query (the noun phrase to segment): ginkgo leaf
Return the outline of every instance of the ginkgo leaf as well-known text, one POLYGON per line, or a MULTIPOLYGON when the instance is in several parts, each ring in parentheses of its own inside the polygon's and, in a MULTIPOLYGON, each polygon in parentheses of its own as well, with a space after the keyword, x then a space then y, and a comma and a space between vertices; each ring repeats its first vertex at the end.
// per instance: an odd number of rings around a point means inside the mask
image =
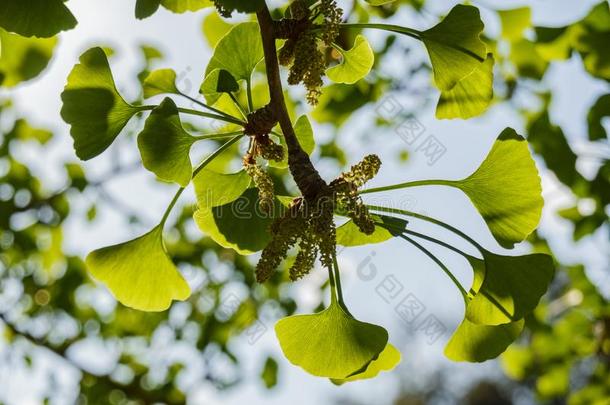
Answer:
MULTIPOLYGON (((484 251, 484 267, 476 266, 475 272, 485 271, 482 281, 476 288, 476 293, 468 305, 466 311, 466 318, 470 321, 477 324, 492 325, 506 324, 521 319, 534 310, 541 298, 547 290, 554 275, 554 265, 551 257, 540 253, 521 256, 505 256, 484 251)), ((474 277, 480 279, 480 276, 474 277)))
POLYGON ((386 216, 371 215, 371 217, 376 223, 375 229, 373 233, 369 235, 363 234, 351 219, 336 229, 336 239, 338 245, 349 247, 380 243, 389 240, 402 230, 405 230, 408 222, 404 219, 386 216), (385 227, 392 229, 392 232, 388 231, 385 227))
POLYGON ((488 54, 486 61, 475 68, 474 71, 462 79, 450 90, 442 91, 437 105, 436 116, 439 119, 448 119, 459 118, 466 119, 474 117, 484 112, 489 106, 493 98, 493 73, 494 59, 492 54, 488 54))
POLYGON ((271 239, 269 228, 274 219, 279 217, 284 208, 282 202, 276 197, 274 205, 274 212, 270 215, 262 211, 259 207, 258 190, 254 188, 248 188, 241 196, 230 203, 214 207, 199 207, 194 214, 194 219, 200 230, 205 234, 211 237, 215 242, 224 247, 230 248, 243 255, 249 255, 261 250, 268 244, 271 239))
POLYGON ((194 177, 193 182, 197 199, 197 207, 201 209, 219 206, 231 203, 240 197, 248 188, 252 180, 245 170, 241 170, 238 172, 229 174, 219 173, 209 169, 204 169, 194 177))
MULTIPOLYGON (((303 115, 298 118, 293 127, 296 136, 303 150, 310 155, 314 150, 316 145, 314 137, 313 129, 307 115, 303 115)), ((288 168, 288 151, 284 136, 279 137, 279 142, 284 150, 284 159, 281 161, 269 161, 270 167, 284 168, 288 168)))
POLYGON ((254 69, 263 58, 263 49, 259 25, 255 22, 245 22, 236 25, 219 41, 215 49, 212 57, 206 69, 206 77, 215 69, 224 69, 231 73, 236 80, 249 80, 254 69))
POLYGON ((215 69, 207 75, 202 84, 199 91, 206 99, 206 102, 213 106, 223 93, 231 93, 239 91, 239 85, 229 71, 222 69, 215 69))
POLYGON ((170 69, 159 69, 151 72, 146 78, 143 83, 144 98, 148 98, 162 94, 178 94, 180 93, 176 86, 176 74, 174 70, 170 69))
POLYGON ((128 104, 117 91, 107 58, 102 48, 97 47, 89 50, 82 54, 80 58, 80 64, 75 65, 68 78, 68 82, 61 96, 63 103, 61 115, 65 122, 71 125, 71 135, 74 141, 74 146, 77 156, 85 161, 100 154, 111 145, 130 119, 137 113, 144 109, 128 104))
POLYGON ((175 182, 184 187, 188 185, 192 176, 192 167, 189 155, 190 150, 196 139, 183 129, 177 107, 170 98, 166 98, 159 106, 154 109, 146 121, 144 128, 138 137, 138 147, 141 154, 144 167, 154 173, 162 180, 170 182, 175 182))
POLYGON ((3 0, 0 3, 0 26, 8 31, 13 32, 26 37, 30 37, 34 36, 42 38, 47 38, 52 37, 62 31, 73 29, 77 24, 77 20, 64 3, 64 0, 3 0))
POLYGON ((514 244, 523 241, 538 225, 541 215, 543 204, 541 184, 537 169, 529 151, 527 141, 510 128, 506 128, 498 137, 487 157, 473 174, 464 180, 449 183, 465 192, 486 222, 493 235, 500 245, 507 248, 512 248, 514 244))
POLYGON ((87 268, 93 277, 107 286, 118 301, 127 306, 136 309, 146 311, 164 311, 171 305, 172 300, 185 300, 191 295, 189 286, 166 253, 162 237, 162 228, 158 226, 146 234, 128 242, 96 250, 90 253, 86 259, 87 268))
POLYGON ((366 76, 370 71, 374 63, 374 54, 370 45, 364 36, 358 35, 355 40, 354 45, 351 49, 346 51, 339 48, 342 58, 341 63, 326 70, 326 74, 329 79, 338 83, 353 84, 366 76))
POLYGON ((10 33, 0 28, 0 85, 4 87, 12 87, 36 77, 47 67, 57 44, 57 38, 40 39, 38 38, 28 38, 15 34, 10 33))
POLYGON ((228 23, 217 13, 210 13, 204 18, 202 26, 202 30, 210 48, 215 48, 220 39, 229 32, 233 25, 228 23))
POLYGON ((456 5, 441 22, 432 28, 422 32, 421 37, 429 53, 434 74, 434 80, 437 87, 442 91, 450 90, 461 80, 470 74, 485 61, 487 52, 485 44, 481 41, 480 36, 484 26, 480 18, 479 10, 474 6, 456 5))
POLYGON ((524 320, 520 320, 510 323, 496 326, 482 325, 477 325, 465 319, 458 327, 445 347, 445 355, 450 359, 454 361, 482 362, 499 356, 522 332, 524 325, 524 320))
POLYGON ((353 375, 343 379, 330 379, 336 385, 341 385, 348 382, 356 381, 375 378, 380 372, 393 370, 400 362, 401 358, 400 351, 394 346, 392 344, 388 343, 383 351, 379 354, 378 358, 370 362, 364 371, 353 375))
POLYGON ((344 379, 363 370, 373 361, 377 359, 386 346, 388 339, 387 331, 382 327, 356 320, 350 315, 338 304, 333 302, 328 308, 321 312, 309 315, 297 315, 284 318, 276 323, 275 330, 282 350, 287 359, 293 364, 299 366, 312 375, 337 379, 344 379))

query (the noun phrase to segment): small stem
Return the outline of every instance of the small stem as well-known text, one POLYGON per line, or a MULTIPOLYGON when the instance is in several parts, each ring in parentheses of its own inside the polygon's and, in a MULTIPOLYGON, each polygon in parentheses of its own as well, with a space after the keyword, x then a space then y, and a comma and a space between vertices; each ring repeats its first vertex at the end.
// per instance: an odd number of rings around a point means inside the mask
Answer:
POLYGON ((213 114, 191 109, 179 107, 178 110, 179 112, 187 114, 200 116, 226 122, 231 123, 242 126, 245 126, 245 122, 238 119, 232 118, 234 117, 228 118, 224 116, 213 114))
POLYGON ((243 131, 234 131, 232 132, 222 133, 210 134, 206 134, 198 136, 194 136, 195 139, 200 140, 208 140, 223 139, 229 137, 235 136, 236 135, 243 134, 243 131))
POLYGON ((398 33, 412 37, 416 39, 421 40, 421 36, 422 32, 411 28, 388 24, 370 23, 344 23, 339 25, 342 28, 361 28, 378 29, 398 33))
POLYGON ((411 211, 379 206, 367 205, 365 206, 371 210, 381 212, 391 213, 408 216, 429 222, 442 227, 456 234, 466 240, 479 250, 482 254, 486 251, 480 244, 460 230, 454 227, 439 220, 420 214, 411 211))
POLYGON ((329 278, 329 282, 331 293, 331 304, 335 304, 337 301, 337 288, 334 275, 333 269, 329 268, 328 267, 329 278))
POLYGON ((234 94, 229 92, 230 93, 228 93, 236 108, 237 108, 244 119, 247 119, 247 113, 241 105, 237 99, 234 94))
POLYGON ((376 222, 376 225, 380 226, 387 229, 388 231, 392 231, 404 233, 414 236, 418 238, 423 239, 436 244, 454 252, 468 259, 468 258, 472 256, 459 249, 445 242, 430 236, 414 231, 406 229, 402 229, 382 222, 376 222))
POLYGON ((422 180, 416 181, 402 183, 394 185, 380 187, 361 190, 358 194, 366 194, 399 189, 407 188, 412 187, 427 186, 434 185, 455 186, 456 182, 449 180, 422 180))
MULTIPOLYGON (((243 134, 239 134, 225 143, 211 154, 205 158, 193 172, 193 178, 202 170, 212 161, 219 155, 231 146, 236 142, 243 137, 243 134)), ((159 226, 163 228, 172 210, 176 204, 178 200, 186 188, 182 186, 176 193, 167 208, 160 222, 159 226)))
POLYGON ((254 111, 254 107, 252 95, 252 86, 251 79, 250 76, 246 82, 247 95, 249 112, 253 112, 254 111))
POLYGON ((333 269, 335 276, 336 287, 338 298, 339 304, 341 304, 347 311, 347 309, 344 302, 342 291, 340 275, 339 267, 336 252, 333 255, 333 269))
POLYGON ((181 92, 177 93, 183 97, 199 105, 200 106, 220 115, 222 115, 228 118, 238 120, 238 118, 231 115, 200 101, 188 95, 181 92))
POLYGON ((457 279, 452 273, 437 257, 424 247, 414 240, 403 234, 398 236, 407 241, 416 247, 425 254, 437 264, 446 274, 452 281, 459 290, 466 304, 468 304, 468 294, 466 290, 462 286, 457 279))

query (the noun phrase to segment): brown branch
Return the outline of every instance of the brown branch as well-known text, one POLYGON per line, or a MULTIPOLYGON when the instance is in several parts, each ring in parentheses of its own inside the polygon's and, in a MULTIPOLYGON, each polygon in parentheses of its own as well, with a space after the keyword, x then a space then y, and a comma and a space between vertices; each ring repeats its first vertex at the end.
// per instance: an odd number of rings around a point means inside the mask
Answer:
POLYGON ((288 164, 294 180, 305 199, 310 202, 315 200, 320 195, 325 195, 328 190, 328 185, 321 177, 313 165, 308 154, 304 151, 299 143, 293 128, 285 103, 280 74, 275 41, 276 37, 274 30, 275 23, 266 4, 263 9, 256 14, 261 31, 268 85, 271 100, 269 105, 278 121, 284 135, 288 150, 288 164))

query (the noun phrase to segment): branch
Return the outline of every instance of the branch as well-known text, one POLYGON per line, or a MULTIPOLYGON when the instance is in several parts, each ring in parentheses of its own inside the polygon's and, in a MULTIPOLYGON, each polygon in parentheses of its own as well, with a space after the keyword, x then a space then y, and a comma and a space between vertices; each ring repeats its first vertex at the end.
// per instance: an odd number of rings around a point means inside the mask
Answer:
POLYGON ((327 192, 328 186, 313 165, 308 154, 304 151, 299 143, 293 128, 285 103, 281 81, 275 41, 276 37, 274 30, 275 23, 266 4, 261 11, 257 12, 257 19, 260 27, 270 96, 270 102, 269 107, 278 121, 284 135, 288 150, 288 162, 291 173, 304 198, 308 201, 314 201, 316 197, 327 192))

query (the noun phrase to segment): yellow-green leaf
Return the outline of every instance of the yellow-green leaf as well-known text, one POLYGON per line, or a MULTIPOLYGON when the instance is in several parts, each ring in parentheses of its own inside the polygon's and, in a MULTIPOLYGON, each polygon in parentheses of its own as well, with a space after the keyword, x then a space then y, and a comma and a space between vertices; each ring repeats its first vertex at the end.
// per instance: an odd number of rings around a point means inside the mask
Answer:
POLYGON ((170 98, 166 98, 159 106, 154 109, 146 121, 143 131, 138 135, 138 145, 145 168, 156 174, 160 179, 170 182, 175 182, 184 187, 188 185, 192 176, 192 167, 189 155, 190 150, 196 139, 183 129, 177 107, 170 98))
POLYGON ((170 69, 159 69, 151 72, 146 78, 143 83, 144 98, 148 98, 162 94, 178 94, 180 93, 176 86, 176 74, 174 70, 170 69))
POLYGON ((42 38, 48 38, 54 36, 60 32, 74 28, 77 24, 77 20, 64 3, 64 0, 2 0, 0 3, 0 27, 23 36, 28 37, 36 36, 42 38))
POLYGON ((47 67, 52 56, 57 42, 57 38, 40 39, 36 38, 28 38, 15 34, 10 33, 0 28, 0 86, 7 87, 12 87, 36 77, 47 67))
POLYGON ((511 42, 523 38, 525 30, 531 27, 531 9, 528 7, 521 7, 519 8, 504 10, 498 10, 498 14, 500 18, 502 27, 502 37, 511 42))
POLYGON ((308 315, 298 315, 284 318, 277 322, 275 330, 283 352, 287 359, 293 364, 299 366, 312 375, 337 379, 344 379, 364 370, 373 361, 377 359, 386 346, 388 339, 387 331, 382 327, 356 320, 350 315, 338 304, 333 302, 328 308, 319 313, 308 315))
POLYGON ((454 361, 481 362, 497 357, 521 334, 524 326, 524 320, 496 326, 478 325, 465 319, 458 327, 445 347, 445 355, 450 359, 454 361))
MULTIPOLYGON (((316 145, 314 137, 313 129, 307 115, 303 115, 298 118, 293 127, 296 136, 303 150, 310 155, 314 150, 316 145)), ((288 168, 288 152, 284 137, 283 136, 279 138, 279 142, 284 149, 284 159, 281 161, 269 161, 270 167, 284 168, 288 168)))
POLYGON ((77 156, 85 161, 100 154, 109 147, 132 117, 142 109, 128 104, 117 91, 107 58, 102 48, 97 47, 89 50, 81 55, 79 64, 74 67, 69 75, 67 84, 61 96, 63 103, 61 115, 65 122, 71 125, 71 134, 74 141, 74 146, 77 156))
POLYGON ((334 384, 339 385, 349 382, 375 378, 380 372, 393 370, 400 362, 401 358, 400 351, 394 346, 392 344, 388 343, 377 359, 374 360, 369 363, 365 371, 358 373, 344 379, 330 379, 334 384))
POLYGON ((100 249, 92 252, 87 256, 86 263, 88 269, 93 277, 106 285, 119 302, 131 308, 146 311, 164 311, 171 305, 172 300, 186 300, 190 295, 190 288, 167 254, 162 239, 162 229, 158 226, 146 234, 128 242, 100 249))
POLYGON ((507 128, 500 134, 486 158, 475 172, 466 179, 451 183, 466 193, 486 222, 494 237, 503 247, 512 248, 514 244, 523 241, 538 225, 541 215, 543 204, 541 184, 537 169, 529 151, 527 141, 511 128, 507 128))
POLYGON ((370 45, 364 36, 358 35, 355 40, 354 45, 351 49, 346 51, 339 48, 342 58, 341 63, 326 70, 326 74, 329 79, 338 83, 353 84, 366 76, 370 71, 374 63, 374 54, 370 45))
POLYGON ((429 53, 433 68, 435 85, 442 91, 450 90, 461 80, 470 74, 485 61, 487 52, 485 44, 481 41, 480 36, 484 26, 480 18, 479 10, 474 6, 456 5, 441 22, 432 28, 422 32, 421 37, 429 53))
POLYGON ((487 110, 493 98, 493 75, 494 59, 492 54, 488 54, 487 58, 485 62, 476 67, 474 71, 462 79, 450 90, 442 91, 437 105, 436 116, 439 119, 450 119, 457 118, 468 119, 477 116, 487 110))
POLYGON ((250 185, 251 179, 245 170, 241 170, 238 172, 229 174, 219 173, 215 171, 207 169, 202 169, 193 180, 197 201, 198 208, 202 209, 224 205, 232 202, 239 198, 250 185))

